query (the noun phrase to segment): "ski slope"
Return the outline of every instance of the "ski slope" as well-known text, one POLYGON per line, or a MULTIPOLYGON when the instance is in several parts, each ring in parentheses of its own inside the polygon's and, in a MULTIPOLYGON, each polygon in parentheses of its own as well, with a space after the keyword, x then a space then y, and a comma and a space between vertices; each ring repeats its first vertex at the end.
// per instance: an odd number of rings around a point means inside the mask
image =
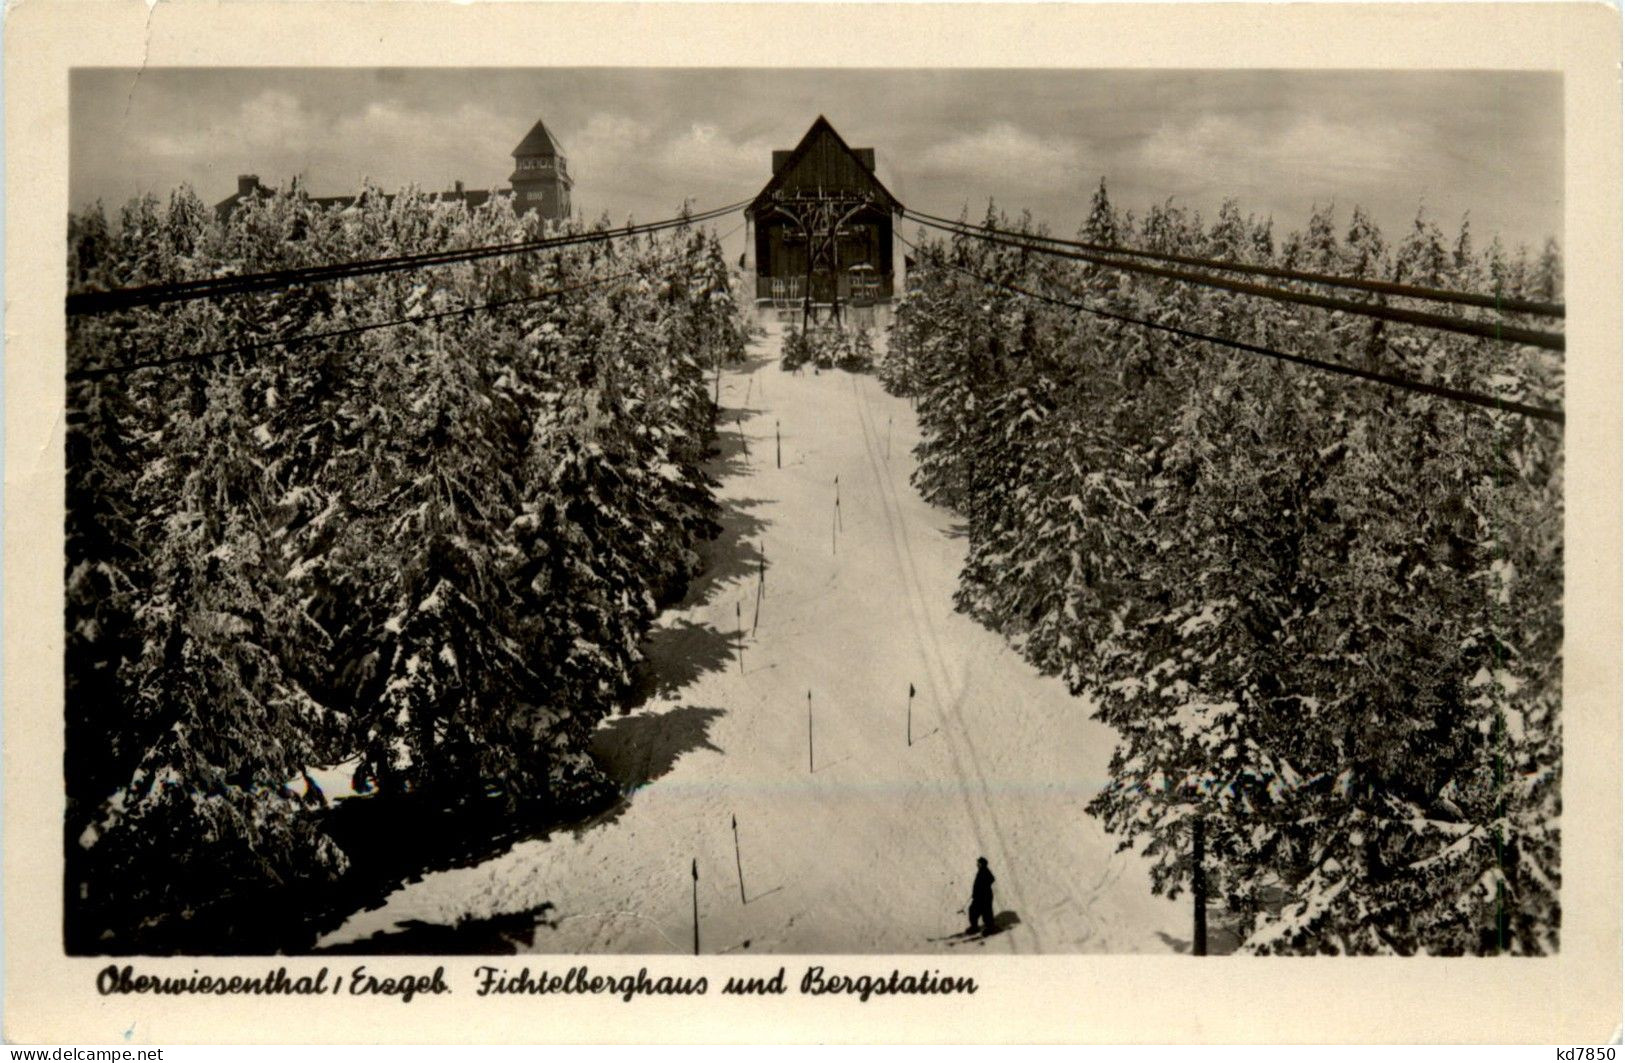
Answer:
POLYGON ((965 548, 953 515, 925 504, 908 484, 918 432, 908 401, 886 395, 872 376, 779 369, 776 334, 755 348, 752 362, 722 375, 717 477, 724 532, 707 547, 707 566, 683 602, 660 618, 646 645, 650 671, 644 704, 601 725, 593 752, 630 795, 617 810, 585 826, 526 841, 476 866, 432 873, 395 891, 380 908, 355 914, 320 944, 346 944, 412 922, 451 926, 554 905, 530 941, 537 953, 687 953, 693 948, 691 862, 697 867, 701 952, 900 953, 964 950, 1029 953, 1171 951, 1190 938, 1188 904, 1152 897, 1141 859, 1122 852, 1084 808, 1104 782, 1113 736, 1058 679, 1042 677, 994 635, 952 609, 952 595, 965 548), (961 929, 978 856, 986 856, 996 877, 994 907, 1004 932, 980 942, 945 940, 961 929), (909 684, 913 684, 912 745, 907 744, 909 684))

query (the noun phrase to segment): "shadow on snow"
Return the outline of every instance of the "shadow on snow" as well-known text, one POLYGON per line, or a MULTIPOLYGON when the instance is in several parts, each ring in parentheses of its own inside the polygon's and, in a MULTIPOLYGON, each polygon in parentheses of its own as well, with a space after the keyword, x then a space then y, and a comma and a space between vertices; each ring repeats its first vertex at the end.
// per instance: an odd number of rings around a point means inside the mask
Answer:
POLYGON ((621 714, 629 713, 654 700, 670 700, 704 675, 724 669, 732 663, 736 650, 734 636, 686 619, 656 630, 646 637, 643 646, 646 661, 640 667, 621 714))
MULTIPOLYGON (((731 666, 736 652, 735 635, 680 616, 651 630, 642 641, 646 660, 623 699, 620 713, 601 723, 589 750, 619 795, 565 817, 503 816, 494 809, 449 811, 425 807, 409 810, 396 805, 387 816, 359 806, 348 810, 354 819, 334 832, 367 870, 365 889, 349 891, 316 922, 333 927, 340 912, 378 906, 395 887, 436 871, 475 864, 496 857, 521 840, 545 840, 558 830, 579 836, 620 819, 637 789, 669 773, 684 754, 696 750, 722 751, 709 740, 710 727, 725 711, 720 708, 679 705, 659 712, 636 710, 653 700, 670 701, 705 674, 731 666)), ((557 925, 552 901, 525 910, 440 924, 411 919, 363 940, 325 948, 321 952, 441 955, 510 954, 532 946, 538 928, 557 925)), ((696 546, 703 565, 673 608, 678 612, 703 605, 735 583, 754 592, 754 579, 763 566, 761 542, 768 523, 751 514, 765 499, 719 499, 718 535, 696 546)), ((739 428, 760 415, 761 410, 726 406, 719 409, 713 455, 704 472, 716 483, 749 473, 753 462, 772 455, 750 452, 739 428)), ((723 399, 743 396, 737 376, 723 399)), ((745 365, 750 371, 772 362, 772 357, 761 357, 745 365)))
POLYGON ((709 731, 713 722, 725 713, 721 708, 678 706, 662 712, 651 712, 619 717, 600 726, 593 739, 591 749, 602 770, 626 793, 670 773, 684 753, 699 749, 722 753, 710 740, 709 731))
POLYGON ((378 932, 367 938, 320 950, 324 953, 347 955, 497 955, 513 954, 532 948, 537 930, 543 925, 556 929, 557 921, 547 917, 554 906, 548 901, 530 909, 480 918, 465 917, 450 925, 414 920, 398 922, 395 930, 378 932))

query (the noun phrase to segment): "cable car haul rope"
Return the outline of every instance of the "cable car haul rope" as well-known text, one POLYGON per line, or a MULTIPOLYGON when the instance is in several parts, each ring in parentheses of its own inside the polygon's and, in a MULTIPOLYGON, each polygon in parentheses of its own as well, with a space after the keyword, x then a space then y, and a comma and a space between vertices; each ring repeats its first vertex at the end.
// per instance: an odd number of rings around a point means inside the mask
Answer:
MULTIPOLYGON (((1563 319, 1567 308, 1560 303, 1142 250, 971 224, 903 207, 900 215, 945 235, 1118 271, 1426 329, 1561 352, 1566 348, 1564 334, 1501 321, 1470 318, 1237 279, 1227 274, 1265 277, 1298 285, 1362 292, 1377 296, 1538 317, 1563 319)), ((128 288, 71 293, 65 301, 69 317, 260 292, 608 242, 711 221, 742 209, 745 201, 647 223, 525 241, 128 288)), ((1146 320, 1060 296, 1036 291, 950 264, 951 268, 980 281, 1049 304, 1196 340, 1405 390, 1563 425, 1564 411, 1413 379, 1399 374, 1341 364, 1146 320)), ((350 335, 371 330, 497 309, 627 279, 632 273, 621 273, 528 296, 315 333, 280 337, 227 348, 70 372, 68 380, 95 379, 123 372, 350 335)))

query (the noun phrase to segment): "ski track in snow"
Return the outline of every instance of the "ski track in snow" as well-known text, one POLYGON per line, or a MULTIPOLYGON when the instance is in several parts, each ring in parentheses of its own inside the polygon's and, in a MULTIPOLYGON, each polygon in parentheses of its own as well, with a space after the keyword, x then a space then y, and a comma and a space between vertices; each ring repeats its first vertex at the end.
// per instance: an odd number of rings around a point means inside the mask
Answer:
MULTIPOLYGON (((974 749, 960 742, 959 700, 950 695, 952 679, 941 641, 930 621, 930 607, 920 586, 919 577, 893 484, 882 472, 874 449, 867 401, 854 375, 851 380, 870 467, 881 496, 882 512, 899 574, 903 577, 915 639, 928 655, 926 678, 938 703, 947 706, 951 725, 943 734, 953 757, 957 775, 968 783, 962 791, 979 849, 988 852, 990 838, 1005 870, 1005 888, 1015 895, 1019 911, 1028 909, 1018 884, 1013 881, 1012 865, 987 792, 986 778, 974 749), (970 788, 968 775, 974 775, 977 789, 970 788)), ((1037 929, 1024 925, 1025 932, 1037 941, 1037 929)))
POLYGON ((530 945, 536 953, 686 953, 693 947, 691 859, 698 862, 701 951, 707 953, 947 953, 957 948, 941 937, 963 929, 976 856, 986 855, 996 875, 994 910, 1016 920, 977 949, 1026 953, 1166 951, 1190 933, 1187 905, 1151 896, 1142 858, 1122 851, 1083 808, 1104 782, 1113 736, 1058 679, 1040 676, 997 636, 953 610, 952 596, 966 548, 955 515, 926 505, 908 482, 919 431, 908 402, 885 394, 873 376, 779 369, 776 334, 743 366, 724 373, 716 462, 723 534, 702 549, 707 565, 682 603, 661 616, 647 640, 651 693, 644 705, 601 724, 593 751, 628 793, 617 810, 525 842, 477 865, 429 873, 396 889, 379 908, 355 913, 320 945, 354 942, 414 920, 446 926, 554 904, 530 945), (760 549, 767 558, 760 624, 752 637, 760 549), (912 747, 903 742, 908 684, 915 685, 912 747), (807 691, 813 692, 814 771, 807 763, 807 691), (745 900, 741 897, 730 817, 737 816, 745 900), (774 466, 775 421, 783 430, 783 468, 774 466))

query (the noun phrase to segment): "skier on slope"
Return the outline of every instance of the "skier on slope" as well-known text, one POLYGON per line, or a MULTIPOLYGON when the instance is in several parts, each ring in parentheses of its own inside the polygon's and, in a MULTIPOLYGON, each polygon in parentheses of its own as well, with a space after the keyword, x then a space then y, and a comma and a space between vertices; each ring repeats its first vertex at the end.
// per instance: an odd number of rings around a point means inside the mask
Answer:
POLYGON ((967 933, 975 933, 980 919, 984 934, 992 934, 995 929, 993 910, 992 889, 995 877, 988 867, 988 860, 984 857, 978 857, 978 869, 974 880, 969 911, 969 926, 967 933))

